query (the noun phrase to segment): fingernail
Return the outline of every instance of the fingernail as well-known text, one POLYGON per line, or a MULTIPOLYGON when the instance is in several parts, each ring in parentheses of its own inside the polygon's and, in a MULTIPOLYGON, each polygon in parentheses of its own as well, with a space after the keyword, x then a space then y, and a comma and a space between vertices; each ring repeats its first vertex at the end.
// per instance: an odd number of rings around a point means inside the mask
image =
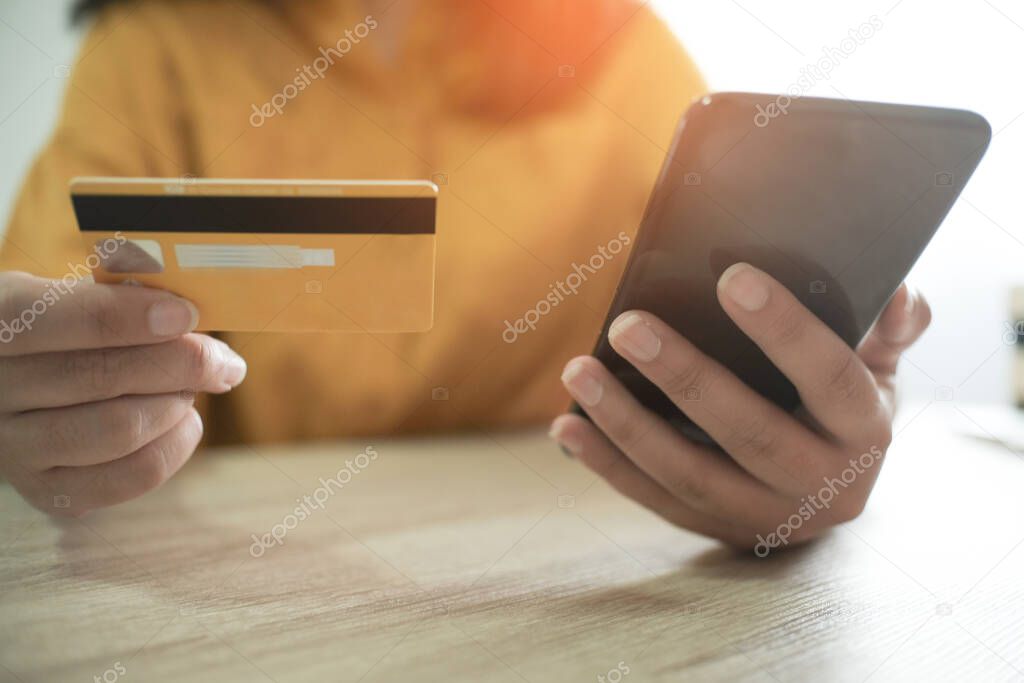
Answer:
POLYGON ((897 340, 904 340, 913 336, 916 330, 917 326, 914 313, 915 309, 914 293, 908 288, 906 294, 906 299, 904 303, 904 313, 898 325, 898 330, 894 335, 897 340))
POLYGON ((609 338, 615 348, 620 348, 636 359, 645 362, 653 361, 661 351, 661 341, 649 324, 638 314, 630 312, 622 316, 613 323, 609 331, 609 338))
POLYGON ((197 327, 199 316, 198 311, 192 303, 183 299, 170 299, 155 304, 150 307, 147 314, 149 327, 152 334, 156 336, 176 336, 190 332, 197 327))
POLYGON ((572 362, 564 371, 561 378, 564 384, 572 395, 585 406, 592 407, 599 403, 603 394, 603 385, 585 369, 580 362, 572 362))
POLYGON ((549 437, 557 443, 564 454, 569 457, 574 457, 581 449, 581 445, 578 440, 564 433, 564 431, 558 423, 553 424, 549 432, 549 437))
POLYGON ((197 410, 194 407, 191 411, 191 415, 193 419, 197 425, 201 437, 205 430, 205 427, 201 416, 197 410))
POLYGON ((770 293, 765 275, 745 263, 737 263, 730 267, 724 272, 719 281, 719 288, 740 307, 749 312, 756 312, 762 310, 767 303, 770 293))
POLYGON ((228 360, 224 377, 225 381, 233 388, 242 382, 247 373, 247 365, 245 361, 235 354, 235 357, 228 360))
POLYGON ((242 382, 247 373, 247 364, 244 359, 226 344, 218 340, 218 343, 224 356, 224 365, 223 378, 226 384, 233 388, 242 382))

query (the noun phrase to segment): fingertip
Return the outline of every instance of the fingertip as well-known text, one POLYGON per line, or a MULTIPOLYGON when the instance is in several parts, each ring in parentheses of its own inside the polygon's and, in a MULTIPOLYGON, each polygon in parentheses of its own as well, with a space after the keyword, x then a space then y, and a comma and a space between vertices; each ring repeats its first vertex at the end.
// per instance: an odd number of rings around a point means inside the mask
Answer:
POLYGON ((914 306, 915 316, 919 321, 922 330, 929 326, 932 319, 932 313, 930 304, 924 294, 919 290, 915 288, 910 291, 914 301, 914 306))
POLYGON ((904 342, 914 339, 930 325, 931 317, 930 307, 924 297, 915 289, 904 283, 900 287, 879 319, 879 328, 883 337, 895 343, 904 342))
POLYGON ((601 365, 597 360, 591 357, 576 357, 567 363, 561 377, 562 384, 570 394, 579 404, 588 408, 593 408, 598 404, 604 395, 604 386, 601 379, 602 373, 598 369, 601 365))
POLYGON ((225 372, 225 381, 228 385, 228 390, 233 389, 243 382, 247 374, 247 364, 244 359, 232 350, 227 364, 227 368, 225 372))
POLYGON ((717 284, 718 291, 723 291, 734 276, 748 269, 753 268, 747 262, 737 262, 728 267, 719 278, 717 284))
POLYGON ((632 309, 620 313, 613 321, 609 327, 611 330, 628 324, 637 319, 648 323, 646 316, 649 315, 643 311, 632 309))
POLYGON ((572 358, 567 361, 564 367, 567 368, 580 364, 586 364, 590 362, 593 358, 593 356, 587 355, 579 355, 572 358))
POLYGON ((200 439, 203 436, 205 429, 204 423, 198 410, 194 406, 190 408, 188 417, 193 421, 194 427, 197 431, 200 439))
POLYGON ((208 344, 213 351, 213 358, 210 363, 218 370, 209 376, 205 386, 201 387, 202 390, 220 394, 229 392, 243 382, 247 374, 247 362, 225 342, 207 335, 201 335, 203 344, 208 344))
POLYGON ((200 316, 197 306, 192 302, 190 300, 179 297, 179 301, 188 309, 190 316, 188 330, 188 332, 192 332, 198 327, 200 316))
POLYGON ((648 363, 656 359, 662 349, 662 340, 646 316, 637 311, 628 311, 618 317, 610 327, 608 337, 609 341, 614 349, 621 355, 625 355, 628 359, 648 363))
POLYGON ((727 301, 748 313, 756 313, 764 309, 767 305, 771 294, 772 280, 767 274, 745 262, 740 262, 734 264, 725 270, 717 282, 717 289, 720 303, 724 305, 727 301))
POLYGON ((561 377, 563 383, 568 383, 573 378, 584 372, 594 369, 595 365, 600 366, 600 362, 592 356, 582 355, 571 359, 564 365, 561 377))
POLYGON ((582 426, 590 424, 589 420, 577 414, 569 413, 565 413, 555 418, 552 423, 549 434, 553 436, 564 433, 579 433, 582 426))
POLYGON ((569 457, 576 457, 582 452, 582 434, 581 423, 587 422, 581 416, 570 414, 562 414, 553 421, 549 430, 549 437, 557 443, 569 457))
POLYGON ((560 431, 566 426, 566 422, 573 416, 567 413, 557 416, 552 422, 549 431, 549 436, 555 438, 560 431))
POLYGON ((204 422, 200 413, 195 407, 191 407, 174 431, 176 432, 174 452, 178 453, 177 462, 168 478, 174 474, 192 458, 201 444, 204 436, 205 428, 204 422))
POLYGON ((901 296, 903 301, 903 310, 906 316, 910 316, 914 313, 915 305, 915 298, 914 293, 906 283, 902 283, 895 296, 898 301, 901 296))
POLYGON ((147 310, 147 320, 150 332, 156 337, 164 338, 180 336, 192 332, 198 326, 199 314, 197 307, 191 302, 186 299, 174 296, 169 296, 151 304, 147 310))

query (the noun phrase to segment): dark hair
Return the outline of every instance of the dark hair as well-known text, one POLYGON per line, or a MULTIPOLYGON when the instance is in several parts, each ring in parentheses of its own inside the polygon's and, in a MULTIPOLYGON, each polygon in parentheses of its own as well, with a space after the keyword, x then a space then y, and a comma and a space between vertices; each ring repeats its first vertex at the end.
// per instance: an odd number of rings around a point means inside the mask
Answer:
POLYGON ((78 24, 106 6, 113 4, 122 0, 77 0, 74 4, 71 11, 71 18, 72 24, 78 24))

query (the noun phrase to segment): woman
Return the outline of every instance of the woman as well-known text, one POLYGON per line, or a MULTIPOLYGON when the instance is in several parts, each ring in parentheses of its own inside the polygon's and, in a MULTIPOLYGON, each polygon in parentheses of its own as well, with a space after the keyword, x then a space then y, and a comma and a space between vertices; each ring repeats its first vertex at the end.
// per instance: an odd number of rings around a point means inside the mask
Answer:
MULTIPOLYGON (((637 405, 594 359, 572 357, 591 348, 625 259, 612 257, 557 307, 511 341, 503 333, 570 273, 620 234, 633 235, 679 114, 706 86, 680 46, 648 8, 626 0, 440 0, 340 0, 278 1, 128 0, 82 3, 79 16, 96 15, 73 75, 58 128, 27 179, 1 254, 2 272, 3 319, 12 318, 82 255, 67 197, 67 180, 75 175, 301 178, 435 178, 440 184, 436 328, 427 334, 357 335, 228 334, 220 342, 195 333, 195 308, 164 292, 83 284, 0 351, 0 445, 4 473, 25 497, 44 510, 77 514, 137 496, 173 476, 197 446, 205 421, 208 443, 273 441, 534 424, 560 415, 568 400, 557 379, 594 417, 594 424, 563 414, 552 423, 552 438, 619 490, 681 526, 748 548, 776 530, 820 484, 870 448, 883 453, 890 440, 893 374, 900 353, 928 324, 925 301, 903 289, 855 355, 774 281, 741 264, 725 274, 719 291, 724 308, 798 386, 811 416, 801 422, 767 404, 660 322, 643 313, 626 314, 612 329, 613 346, 670 394, 697 386, 704 400, 680 404, 723 445, 731 460, 689 442, 637 405), (56 493, 70 505, 53 511, 56 493)), ((800 541, 860 512, 877 474, 874 466, 786 541, 800 541)))

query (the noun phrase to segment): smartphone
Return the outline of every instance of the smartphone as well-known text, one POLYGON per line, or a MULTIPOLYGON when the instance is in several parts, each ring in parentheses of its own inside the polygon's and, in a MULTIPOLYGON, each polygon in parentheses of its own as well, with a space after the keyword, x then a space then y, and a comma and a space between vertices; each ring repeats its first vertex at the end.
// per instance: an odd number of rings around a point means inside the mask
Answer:
MULTIPOLYGON (((776 278, 853 349, 859 344, 935 233, 984 155, 991 137, 991 127, 981 115, 962 110, 833 99, 719 92, 696 101, 683 116, 642 220, 625 270, 593 354, 646 406, 692 439, 711 442, 662 392, 612 349, 607 337, 611 322, 625 310, 638 309, 653 313, 764 396, 790 412, 800 405, 794 386, 722 311, 716 296, 717 281, 728 266, 745 261, 776 278)), ((572 411, 586 415, 577 404, 572 411)))
POLYGON ((198 307, 200 331, 319 332, 422 332, 432 327, 434 304, 436 210, 438 187, 427 180, 303 180, 155 178, 75 178, 70 185, 71 200, 93 276, 100 283, 130 283, 166 289, 192 301, 198 307))

